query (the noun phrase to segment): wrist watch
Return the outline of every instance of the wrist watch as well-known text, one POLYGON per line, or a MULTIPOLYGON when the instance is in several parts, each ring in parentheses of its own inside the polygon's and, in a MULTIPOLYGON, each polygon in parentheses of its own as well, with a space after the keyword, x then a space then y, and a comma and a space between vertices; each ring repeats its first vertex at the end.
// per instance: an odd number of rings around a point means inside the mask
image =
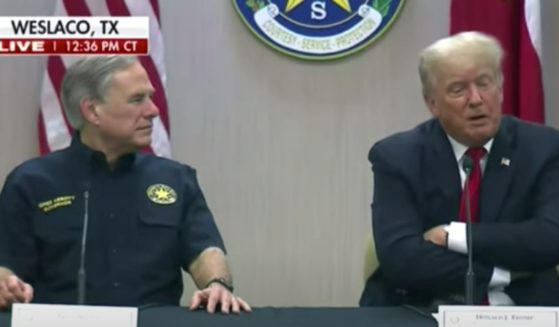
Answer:
POLYGON ((206 284, 205 288, 208 288, 211 284, 216 283, 221 285, 231 292, 232 294, 234 290, 233 286, 228 283, 225 278, 215 278, 211 280, 206 284))

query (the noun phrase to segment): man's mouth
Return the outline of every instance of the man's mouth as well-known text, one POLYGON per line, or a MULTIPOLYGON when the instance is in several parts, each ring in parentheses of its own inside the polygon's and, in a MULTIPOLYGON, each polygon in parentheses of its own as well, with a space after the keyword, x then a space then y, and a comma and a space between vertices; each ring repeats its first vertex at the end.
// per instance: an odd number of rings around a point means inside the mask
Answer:
POLYGON ((472 123, 475 124, 481 124, 485 123, 488 117, 486 115, 480 114, 482 115, 475 115, 471 117, 470 116, 468 120, 472 123))

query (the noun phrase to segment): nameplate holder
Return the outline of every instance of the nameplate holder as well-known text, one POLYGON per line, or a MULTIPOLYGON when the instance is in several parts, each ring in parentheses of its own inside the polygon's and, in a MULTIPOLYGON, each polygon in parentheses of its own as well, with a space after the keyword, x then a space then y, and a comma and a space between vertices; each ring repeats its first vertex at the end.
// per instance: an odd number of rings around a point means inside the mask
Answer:
POLYGON ((46 326, 67 327, 137 327, 138 309, 133 307, 114 307, 102 306, 68 305, 35 304, 13 304, 11 326, 14 327, 42 327, 46 326))
POLYGON ((555 307, 531 307, 509 306, 439 306, 438 313, 432 314, 438 323, 438 327, 469 327, 473 326, 480 327, 506 327, 511 326, 534 327, 559 327, 559 308, 555 307))

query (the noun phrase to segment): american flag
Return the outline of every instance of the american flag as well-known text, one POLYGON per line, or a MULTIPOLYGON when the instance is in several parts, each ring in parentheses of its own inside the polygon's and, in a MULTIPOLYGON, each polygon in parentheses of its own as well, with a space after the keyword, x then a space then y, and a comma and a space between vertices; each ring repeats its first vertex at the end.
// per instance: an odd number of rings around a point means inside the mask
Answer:
MULTIPOLYGON (((159 8, 157 0, 59 0, 56 5, 54 16, 148 16, 150 21, 150 56, 139 56, 140 61, 147 72, 156 91, 153 100, 160 110, 160 116, 154 119, 151 145, 150 150, 157 155, 170 158, 169 125, 169 117, 165 92, 166 73, 164 61, 164 49, 160 21, 159 8)), ((38 122, 39 145, 41 154, 45 154, 66 147, 70 144, 73 131, 66 118, 60 100, 60 87, 66 68, 80 58, 75 56, 49 56, 47 60, 47 66, 43 77, 40 112, 38 122)))

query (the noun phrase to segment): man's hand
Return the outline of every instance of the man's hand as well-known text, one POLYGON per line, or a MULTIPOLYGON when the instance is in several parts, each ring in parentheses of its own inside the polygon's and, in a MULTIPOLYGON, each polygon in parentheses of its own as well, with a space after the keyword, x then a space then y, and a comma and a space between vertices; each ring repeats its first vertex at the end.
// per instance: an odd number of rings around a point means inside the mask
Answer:
POLYGON ((447 248, 447 232, 445 229, 445 225, 440 225, 432 228, 425 232, 423 236, 424 240, 427 241, 434 243, 436 245, 447 248))
POLYGON ((195 310, 202 306, 206 307, 207 312, 214 313, 218 304, 220 305, 222 313, 227 314, 231 312, 239 314, 242 311, 250 312, 251 310, 250 306, 244 300, 237 296, 236 296, 223 286, 217 283, 212 283, 206 288, 195 292, 192 297, 190 305, 190 309, 195 310))
POLYGON ((10 275, 0 280, 0 309, 3 310, 8 309, 12 303, 28 303, 32 300, 33 296, 33 290, 32 286, 26 283, 14 275, 10 275))
POLYGON ((241 311, 251 311, 250 306, 243 300, 239 297, 235 296, 229 289, 217 281, 217 279, 227 281, 228 286, 232 284, 232 280, 224 252, 219 248, 211 247, 204 250, 189 266, 189 271, 196 284, 201 290, 195 292, 191 300, 190 309, 195 310, 203 306, 210 313, 215 313, 217 305, 220 305, 220 311, 225 314, 232 312, 237 314, 241 311), (214 278, 219 275, 221 278, 214 278))

